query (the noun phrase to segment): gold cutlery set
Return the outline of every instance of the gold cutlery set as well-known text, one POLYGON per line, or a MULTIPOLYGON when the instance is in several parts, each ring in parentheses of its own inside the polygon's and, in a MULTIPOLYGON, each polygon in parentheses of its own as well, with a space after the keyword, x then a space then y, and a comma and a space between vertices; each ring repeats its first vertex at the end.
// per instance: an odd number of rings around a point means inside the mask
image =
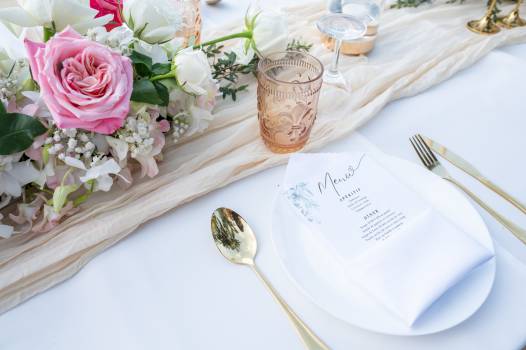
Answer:
POLYGON ((492 182, 486 178, 474 167, 462 158, 438 143, 424 136, 418 134, 409 139, 417 154, 426 168, 445 180, 454 184, 469 196, 520 240, 526 245, 526 230, 505 218, 483 201, 466 187, 450 176, 449 172, 444 168, 436 157, 433 151, 437 153, 452 164, 477 180, 517 208, 526 215, 526 206, 492 182))
POLYGON ((500 26, 509 29, 526 25, 526 20, 520 17, 519 13, 519 9, 523 1, 524 0, 516 0, 516 5, 508 15, 501 17, 496 16, 497 8, 496 10, 497 0, 490 0, 485 15, 481 19, 469 21, 467 24, 467 28, 472 31, 479 34, 494 34, 500 32, 500 26))
MULTIPOLYGON (((294 326, 307 349, 312 350, 329 350, 329 348, 299 317, 282 298, 260 271, 255 264, 255 258, 257 250, 257 243, 255 235, 245 220, 236 212, 227 208, 219 208, 214 211, 211 220, 211 230, 214 241, 221 254, 232 263, 248 266, 252 269, 267 288, 273 297, 282 308, 294 326)), ((434 152, 438 153, 442 157, 489 188, 521 211, 526 215, 526 206, 485 177, 473 166, 462 158, 438 143, 424 136, 418 134, 409 139, 417 154, 426 168, 443 179, 452 183, 462 190, 526 245, 526 231, 501 215, 463 185, 452 177, 449 173, 441 164, 434 152)))

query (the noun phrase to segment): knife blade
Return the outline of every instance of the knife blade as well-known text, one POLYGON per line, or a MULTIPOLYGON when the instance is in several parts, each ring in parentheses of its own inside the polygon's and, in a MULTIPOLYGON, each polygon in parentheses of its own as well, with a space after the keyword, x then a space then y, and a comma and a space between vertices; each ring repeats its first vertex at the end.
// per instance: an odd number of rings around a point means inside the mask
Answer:
POLYGON ((513 205, 526 215, 526 206, 518 200, 481 174, 474 166, 460 156, 455 153, 444 146, 433 140, 428 137, 422 135, 425 142, 430 148, 453 165, 474 178, 491 190, 513 205))

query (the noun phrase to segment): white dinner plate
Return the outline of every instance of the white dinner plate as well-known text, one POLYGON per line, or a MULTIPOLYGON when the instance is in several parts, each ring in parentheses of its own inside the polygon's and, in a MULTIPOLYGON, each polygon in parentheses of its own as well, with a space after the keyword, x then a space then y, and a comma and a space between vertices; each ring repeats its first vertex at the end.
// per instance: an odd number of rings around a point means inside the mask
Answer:
MULTIPOLYGON (((312 234, 292 211, 290 206, 278 196, 274 206, 272 222, 272 240, 284 268, 300 290, 317 305, 339 319, 364 329, 386 334, 413 336, 434 333, 453 327, 470 317, 483 304, 490 292, 495 278, 496 263, 494 258, 476 268, 463 280, 448 291, 438 300, 410 327, 369 296, 345 277, 342 267, 336 263, 331 256, 322 256, 320 250, 311 238, 312 234), (315 262, 312 257, 318 257, 315 262)), ((374 156, 398 178, 432 204, 443 215, 494 253, 493 243, 486 226, 478 213, 467 199, 453 186, 425 169, 405 160, 389 156, 374 156)))

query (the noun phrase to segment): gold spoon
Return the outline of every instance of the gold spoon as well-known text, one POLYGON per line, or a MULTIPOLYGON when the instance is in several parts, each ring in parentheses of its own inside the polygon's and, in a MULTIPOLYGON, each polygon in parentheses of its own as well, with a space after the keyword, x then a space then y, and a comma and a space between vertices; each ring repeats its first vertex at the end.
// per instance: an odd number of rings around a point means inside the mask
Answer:
POLYGON ((292 310, 288 305, 266 279, 256 266, 254 260, 257 249, 257 242, 254 233, 243 218, 233 210, 226 208, 219 208, 214 211, 211 220, 211 228, 214 241, 217 247, 223 256, 232 263, 250 266, 256 274, 266 286, 274 298, 281 306, 295 327, 307 348, 311 350, 330 350, 292 310))

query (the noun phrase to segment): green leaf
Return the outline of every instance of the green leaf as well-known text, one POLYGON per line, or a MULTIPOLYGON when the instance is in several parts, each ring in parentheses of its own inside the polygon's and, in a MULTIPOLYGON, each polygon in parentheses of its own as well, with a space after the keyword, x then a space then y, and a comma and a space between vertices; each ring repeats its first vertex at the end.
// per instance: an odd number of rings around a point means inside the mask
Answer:
POLYGON ((164 85, 159 81, 157 81, 153 82, 159 97, 161 99, 162 103, 158 104, 162 106, 167 106, 169 102, 169 92, 166 86, 164 85))
POLYGON ((44 42, 46 42, 50 40, 56 33, 56 31, 53 27, 55 26, 53 24, 53 26, 52 28, 46 27, 43 28, 43 36, 44 42))
POLYGON ((0 155, 7 155, 23 151, 30 147, 36 137, 43 134, 48 130, 37 118, 17 113, 0 114, 0 155))
POLYGON ((49 160, 49 148, 52 146, 48 144, 49 145, 44 145, 44 147, 42 147, 42 160, 43 164, 47 164, 49 160))
POLYGON ((157 75, 163 75, 169 73, 171 70, 171 64, 169 63, 154 63, 152 67, 152 72, 154 76, 157 75))
POLYGON ((73 202, 74 206, 76 207, 83 203, 92 195, 94 187, 95 187, 95 179, 91 179, 86 182, 89 186, 89 190, 88 190, 84 193, 76 198, 75 199, 73 202))
POLYGON ((59 213, 60 211, 64 206, 66 202, 69 195, 70 194, 76 191, 80 186, 81 185, 75 184, 71 185, 62 185, 55 188, 53 195, 53 207, 55 212, 59 213))
POLYGON ((140 39, 142 36, 142 35, 149 23, 147 23, 149 22, 145 23, 143 27, 137 30, 134 30, 134 35, 135 37, 140 39))
POLYGON ((132 51, 132 55, 131 53, 130 58, 131 59, 134 65, 136 73, 140 76, 145 77, 150 77, 152 73, 152 60, 151 58, 136 51, 132 51))
POLYGON ((132 16, 130 15, 128 19, 127 23, 126 23, 131 30, 134 30, 135 24, 132 16))
POLYGON ((3 104, 4 103, 0 101, 0 115, 6 114, 6 110, 3 104))
POLYGON ((164 106, 168 106, 169 94, 168 89, 163 84, 158 81, 153 82, 145 79, 146 80, 138 80, 134 81, 133 91, 131 98, 132 101, 141 102, 158 105, 164 106))

